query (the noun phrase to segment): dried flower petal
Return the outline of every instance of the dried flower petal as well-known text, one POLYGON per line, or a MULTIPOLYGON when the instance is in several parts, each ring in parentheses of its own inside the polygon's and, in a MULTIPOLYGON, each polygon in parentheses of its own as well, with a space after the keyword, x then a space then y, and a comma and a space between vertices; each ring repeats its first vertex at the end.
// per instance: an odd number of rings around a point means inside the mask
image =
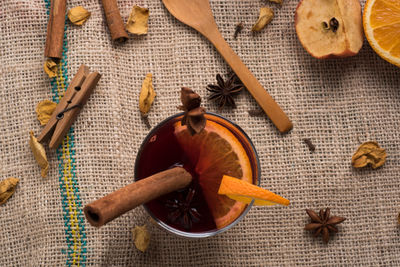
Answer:
POLYGON ((55 109, 57 105, 56 103, 49 100, 44 100, 40 102, 39 102, 36 108, 37 117, 41 125, 46 125, 55 109))
POLYGON ((152 82, 152 74, 148 73, 145 78, 142 84, 142 86, 139 98, 139 109, 142 115, 143 116, 147 116, 148 113, 150 109, 156 95, 152 82))
POLYGON ((14 193, 17 185, 19 181, 19 179, 11 177, 12 178, 8 178, 0 182, 0 205, 4 204, 14 193))
POLYGON ((258 19, 256 23, 253 25, 252 30, 253 32, 257 31, 261 31, 266 25, 270 23, 274 16, 274 13, 272 9, 268 7, 262 7, 260 10, 260 14, 258 19))
POLYGON ((374 169, 380 167, 385 163, 387 155, 385 149, 381 148, 380 147, 377 142, 370 141, 362 144, 354 154, 352 158, 352 163, 353 167, 357 168, 361 168, 366 166, 369 165, 374 169))
POLYGON ((49 77, 50 78, 56 77, 57 76, 58 66, 56 62, 55 62, 51 59, 47 59, 44 64, 44 70, 49 77))
POLYGON ((33 131, 30 131, 30 139, 29 143, 34 156, 41 169, 41 175, 43 178, 47 177, 48 170, 49 166, 45 150, 42 144, 38 142, 35 136, 34 135, 33 131))
POLYGON ((90 12, 83 7, 82 6, 78 6, 73 8, 68 11, 68 17, 72 24, 73 23, 75 25, 81 25, 85 22, 87 21, 91 14, 90 12))
POLYGON ((125 28, 131 33, 139 35, 147 34, 148 30, 149 9, 140 7, 136 5, 132 8, 132 10, 125 28))
POLYGON ((136 226, 133 230, 132 228, 132 232, 134 243, 137 249, 143 252, 145 252, 147 249, 149 245, 150 241, 150 235, 147 230, 146 225, 142 225, 144 226, 136 226))

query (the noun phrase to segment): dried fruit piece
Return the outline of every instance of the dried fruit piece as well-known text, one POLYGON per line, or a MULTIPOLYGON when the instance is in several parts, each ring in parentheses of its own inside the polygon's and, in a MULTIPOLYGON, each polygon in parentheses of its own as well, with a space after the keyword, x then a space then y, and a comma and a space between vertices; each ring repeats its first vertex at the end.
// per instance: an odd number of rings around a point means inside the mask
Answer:
POLYGON ((380 147, 377 142, 371 141, 362 144, 354 154, 352 158, 352 163, 353 167, 357 168, 361 168, 366 166, 369 165, 374 169, 380 167, 385 163, 387 155, 385 149, 381 148, 380 147))
POLYGON ((41 125, 46 125, 55 109, 57 105, 56 103, 49 100, 44 100, 40 102, 39 102, 36 108, 37 117, 41 125))
POLYGON ((14 193, 17 185, 20 179, 11 177, 0 182, 0 205, 4 204, 14 193))
POLYGON ((147 116, 148 113, 150 109, 156 95, 152 82, 152 74, 148 73, 145 78, 142 84, 142 86, 139 98, 139 109, 143 117, 147 116))
POLYGON ((361 10, 360 0, 344 0, 326 1, 314 0, 301 0, 299 3, 295 12, 294 23, 297 35, 300 42, 307 52, 312 56, 319 59, 348 57, 356 55, 362 47, 364 40, 362 25, 361 10))
POLYGON ((55 62, 51 59, 47 59, 44 64, 44 70, 49 77, 50 78, 56 77, 57 75, 58 67, 56 62, 55 62))
POLYGON ((142 225, 144 226, 136 226, 133 230, 132 228, 132 232, 134 243, 137 249, 143 252, 145 252, 147 249, 149 245, 150 241, 150 235, 147 230, 146 225, 142 225))
POLYGON ((41 169, 41 175, 43 178, 47 177, 48 170, 49 166, 45 150, 42 144, 38 142, 36 137, 34 135, 33 131, 30 131, 30 139, 29 143, 34 156, 41 169))
POLYGON ((125 28, 131 33, 139 35, 147 34, 148 30, 148 25, 149 11, 147 8, 143 8, 136 5, 132 8, 132 10, 125 28))
POLYGON ((68 12, 68 19, 75 25, 81 25, 85 22, 87 21, 91 14, 90 12, 83 7, 81 6, 76 6, 78 7, 71 8, 68 12))
POLYGON ((272 9, 268 7, 262 7, 260 10, 260 14, 258 19, 256 23, 253 25, 252 30, 253 32, 257 31, 261 31, 266 25, 270 23, 274 16, 274 13, 272 9))

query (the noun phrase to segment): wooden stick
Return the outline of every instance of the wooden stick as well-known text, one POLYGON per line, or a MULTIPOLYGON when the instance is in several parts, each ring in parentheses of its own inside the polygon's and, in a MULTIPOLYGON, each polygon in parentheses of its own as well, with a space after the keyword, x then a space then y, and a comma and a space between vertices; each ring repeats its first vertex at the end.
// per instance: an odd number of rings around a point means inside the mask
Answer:
POLYGON ((45 56, 51 58, 62 59, 63 43, 64 33, 66 10, 66 0, 51 0, 51 3, 49 19, 47 27, 47 32, 45 50, 45 56))
POLYGON ((113 41, 116 41, 121 43, 126 41, 128 39, 128 35, 126 31, 125 32, 125 27, 118 8, 116 0, 102 0, 102 3, 106 18, 108 27, 113 41))
POLYGON ((86 218, 92 226, 100 227, 134 208, 166 194, 183 188, 190 184, 192 178, 191 174, 181 167, 177 167, 164 171, 158 173, 128 185, 112 193, 85 206, 84 211, 86 218))

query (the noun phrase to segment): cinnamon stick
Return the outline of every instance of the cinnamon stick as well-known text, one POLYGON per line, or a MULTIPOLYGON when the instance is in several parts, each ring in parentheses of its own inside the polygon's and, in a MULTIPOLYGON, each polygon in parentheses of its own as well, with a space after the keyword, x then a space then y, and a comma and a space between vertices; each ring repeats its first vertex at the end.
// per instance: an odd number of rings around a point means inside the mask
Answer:
POLYGON ((66 0, 51 0, 50 12, 49 19, 47 27, 47 32, 45 50, 45 56, 51 58, 62 59, 63 44, 64 32, 66 12, 66 0))
POLYGON ((89 204, 84 207, 84 211, 86 218, 92 226, 99 227, 109 222, 130 210, 134 208, 159 197, 160 196, 183 188, 190 184, 192 178, 191 174, 181 167, 176 167, 171 169, 164 171, 158 173, 128 185, 118 190, 113 192, 108 195, 89 204))
POLYGON ((126 31, 125 30, 124 24, 119 11, 116 0, 102 0, 102 3, 107 22, 108 27, 111 34, 112 41, 116 41, 121 43, 126 41, 128 39, 128 35, 126 31))

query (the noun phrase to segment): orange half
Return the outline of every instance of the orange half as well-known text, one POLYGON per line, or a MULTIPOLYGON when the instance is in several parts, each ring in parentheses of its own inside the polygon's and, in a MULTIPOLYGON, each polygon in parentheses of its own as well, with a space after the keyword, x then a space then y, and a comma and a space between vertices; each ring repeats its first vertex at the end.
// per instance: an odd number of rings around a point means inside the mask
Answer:
POLYGON ((175 123, 175 134, 179 143, 194 165, 203 193, 218 229, 220 229, 230 224, 242 213, 246 206, 245 203, 236 201, 224 195, 219 195, 218 191, 223 175, 227 174, 238 178, 252 184, 252 171, 249 158, 244 148, 236 136, 230 131, 223 126, 213 121, 207 120, 204 130, 199 134, 191 136, 186 127, 179 122, 175 123))
POLYGON ((363 23, 365 34, 371 46, 377 54, 387 61, 400 67, 400 0, 367 0, 364 10, 363 17, 363 23))

